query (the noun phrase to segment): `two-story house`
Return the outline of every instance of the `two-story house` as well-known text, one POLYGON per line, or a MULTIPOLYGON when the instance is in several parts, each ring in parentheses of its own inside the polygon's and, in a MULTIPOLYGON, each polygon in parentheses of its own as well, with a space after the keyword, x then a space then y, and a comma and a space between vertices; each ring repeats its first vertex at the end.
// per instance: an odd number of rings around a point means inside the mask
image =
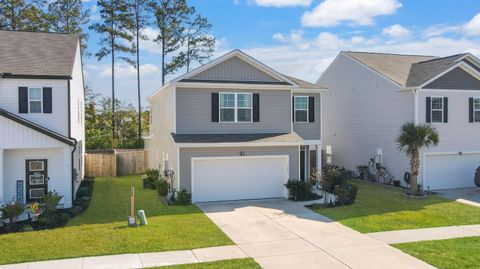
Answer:
POLYGON ((235 50, 171 81, 149 97, 151 116, 150 136, 145 138, 149 167, 173 171, 175 175, 174 187, 178 190, 184 189, 191 192, 193 202, 285 197, 286 191, 284 185, 288 179, 301 180, 308 180, 312 170, 320 166, 321 133, 322 123, 321 104, 322 94, 326 89, 320 86, 281 74, 239 50, 235 50))
POLYGON ((474 187, 474 171, 480 164, 480 64, 479 59, 468 53, 444 57, 355 52, 346 51, 339 54, 317 82, 329 88, 329 92, 324 95, 324 117, 328 118, 322 129, 324 136, 323 142, 334 164, 354 170, 357 165, 366 165, 375 154, 383 163, 396 179, 403 181, 405 173, 410 171, 409 159, 406 154, 398 151, 396 139, 399 135, 403 124, 410 121, 419 124, 429 123, 438 130, 440 139, 439 145, 421 152, 421 166, 418 180, 425 190, 434 190, 454 188, 474 187))
POLYGON ((15 201, 22 203, 37 201, 48 191, 55 190, 62 196, 61 205, 66 208, 71 207, 74 196, 83 176, 84 128, 84 90, 79 38, 76 34, 67 34, 0 31, 0 203, 15 201))

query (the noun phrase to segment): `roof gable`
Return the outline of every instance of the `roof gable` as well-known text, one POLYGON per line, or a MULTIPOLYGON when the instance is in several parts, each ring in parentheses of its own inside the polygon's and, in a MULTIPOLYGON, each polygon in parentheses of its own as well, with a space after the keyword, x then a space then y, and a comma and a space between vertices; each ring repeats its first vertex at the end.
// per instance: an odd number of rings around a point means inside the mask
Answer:
POLYGON ((473 90, 480 90, 480 79, 474 76, 461 67, 456 67, 449 71, 438 78, 434 80, 422 88, 433 89, 450 89, 473 90))
POLYGON ((426 61, 424 61, 412 64, 410 72, 406 85, 408 87, 418 86, 422 85, 432 79, 436 76, 452 67, 458 63, 458 60, 462 58, 466 54, 459 54, 450 56, 426 61))
POLYGON ((0 31, 0 73, 20 76, 69 77, 72 75, 73 67, 79 41, 78 35, 74 34, 64 34, 54 33, 34 32, 0 31))

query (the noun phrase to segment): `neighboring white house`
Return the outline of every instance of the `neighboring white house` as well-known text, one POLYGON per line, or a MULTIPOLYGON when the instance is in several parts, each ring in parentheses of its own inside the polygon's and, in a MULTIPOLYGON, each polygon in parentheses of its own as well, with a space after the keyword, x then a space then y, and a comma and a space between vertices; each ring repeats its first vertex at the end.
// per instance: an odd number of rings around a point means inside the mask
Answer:
POLYGON ((480 60, 469 53, 443 57, 355 52, 341 52, 317 82, 329 88, 329 92, 324 95, 323 117, 327 119, 323 126, 323 143, 334 164, 353 170, 359 165, 366 165, 373 156, 379 153, 384 164, 396 179, 403 181, 405 172, 410 172, 409 160, 404 153, 398 151, 396 139, 400 133, 400 126, 407 122, 430 123, 438 130, 440 137, 439 145, 421 153, 421 163, 419 179, 425 189, 435 190, 453 188, 474 187, 474 171, 480 164, 480 60))
POLYGON ((149 97, 151 112, 150 136, 145 138, 145 147, 148 153, 148 164, 150 168, 173 171, 175 175, 174 187, 178 190, 185 189, 192 193, 193 202, 285 197, 286 191, 284 185, 288 179, 300 180, 308 180, 312 169, 320 167, 321 131, 322 122, 321 99, 325 88, 311 83, 283 75, 237 49, 223 56, 171 81, 149 97))
POLYGON ((13 200, 26 203, 38 200, 45 192, 54 190, 64 196, 60 204, 66 208, 70 207, 84 174, 83 156, 84 150, 84 90, 80 47, 78 35, 70 34, 0 31, 0 203, 5 203, 13 200))

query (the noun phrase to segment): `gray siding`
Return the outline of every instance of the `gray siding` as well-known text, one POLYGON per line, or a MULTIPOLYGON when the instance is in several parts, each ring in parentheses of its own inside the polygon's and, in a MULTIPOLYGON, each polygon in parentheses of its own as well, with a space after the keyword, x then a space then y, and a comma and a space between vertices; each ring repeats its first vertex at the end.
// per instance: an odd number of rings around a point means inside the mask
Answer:
POLYGON ((401 125, 408 121, 414 121, 414 95, 410 92, 399 92, 397 87, 392 83, 368 68, 341 53, 330 67, 318 83, 329 88, 328 92, 322 95, 323 99, 323 116, 325 120, 323 126, 323 146, 332 145, 333 164, 354 170, 359 165, 365 165, 376 153, 378 148, 382 148, 385 165, 396 178, 402 180, 404 172, 409 171, 409 161, 405 154, 398 151, 396 140, 400 131, 401 125))
POLYGON ((320 94, 311 94, 306 93, 302 94, 294 94, 294 96, 314 96, 314 104, 315 108, 314 112, 315 112, 314 122, 305 122, 293 123, 293 131, 306 140, 320 140, 321 136, 321 109, 320 94))
POLYGON ((192 79, 215 80, 235 80, 258 81, 263 81, 274 82, 278 80, 269 75, 262 71, 256 68, 250 64, 237 57, 232 57, 224 62, 217 65, 196 75, 192 77, 192 79))
POLYGON ((180 189, 185 189, 191 193, 191 157, 209 157, 232 156, 239 156, 239 152, 244 151, 246 156, 278 155, 289 155, 289 167, 290 179, 298 180, 299 176, 299 150, 298 146, 290 146, 286 147, 248 147, 240 148, 242 147, 228 148, 181 148, 179 160, 180 162, 180 189))
POLYGON ((434 89, 463 89, 476 90, 480 90, 480 81, 461 68, 458 67, 456 68, 437 79, 423 88, 434 89))
POLYGON ((176 101, 177 105, 176 109, 177 133, 182 134, 239 133, 289 133, 291 130, 291 124, 290 120, 291 116, 291 96, 290 91, 286 90, 222 90, 199 89, 189 88, 177 88, 176 101), (247 92, 260 94, 260 122, 244 123, 224 123, 211 121, 211 92, 247 92))

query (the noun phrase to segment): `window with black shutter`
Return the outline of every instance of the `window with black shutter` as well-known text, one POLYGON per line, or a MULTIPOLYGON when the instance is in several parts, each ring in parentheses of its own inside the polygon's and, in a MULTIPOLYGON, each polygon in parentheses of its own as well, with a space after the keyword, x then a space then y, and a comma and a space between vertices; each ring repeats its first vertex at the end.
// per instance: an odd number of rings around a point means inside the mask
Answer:
POLYGON ((19 113, 28 113, 28 87, 19 87, 18 90, 18 107, 19 113))
POLYGON ((52 113, 52 88, 50 87, 44 87, 43 90, 43 113, 52 113))
POLYGON ((311 97, 308 97, 309 105, 308 104, 309 117, 308 115, 309 122, 315 122, 315 107, 314 103, 315 98, 313 96, 309 96, 311 97))

